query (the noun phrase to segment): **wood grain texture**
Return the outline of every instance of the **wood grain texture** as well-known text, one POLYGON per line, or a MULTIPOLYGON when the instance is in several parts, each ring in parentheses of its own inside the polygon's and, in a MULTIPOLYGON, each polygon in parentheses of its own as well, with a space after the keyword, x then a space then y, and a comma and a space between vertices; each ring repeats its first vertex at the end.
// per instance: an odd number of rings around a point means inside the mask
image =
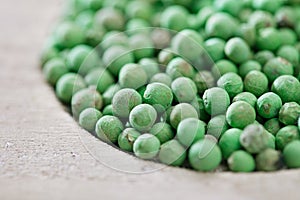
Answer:
POLYGON ((99 141, 78 127, 70 115, 66 113, 61 105, 56 99, 52 90, 44 81, 38 65, 39 53, 46 38, 60 13, 62 4, 60 0, 14 0, 6 1, 2 0, 0 10, 0 59, 1 63, 0 84, 0 194, 0 200, 17 199, 29 200, 36 199, 84 199, 88 197, 92 199, 131 199, 135 196, 139 199, 152 199, 157 198, 164 199, 202 198, 213 199, 270 199, 299 199, 299 191, 300 175, 299 171, 288 171, 272 173, 240 174, 226 173, 199 173, 183 169, 165 167, 152 173, 138 174, 131 174, 118 171, 104 165, 97 158, 104 156, 107 162, 121 165, 133 170, 144 171, 152 167, 163 167, 160 165, 138 160, 99 141))

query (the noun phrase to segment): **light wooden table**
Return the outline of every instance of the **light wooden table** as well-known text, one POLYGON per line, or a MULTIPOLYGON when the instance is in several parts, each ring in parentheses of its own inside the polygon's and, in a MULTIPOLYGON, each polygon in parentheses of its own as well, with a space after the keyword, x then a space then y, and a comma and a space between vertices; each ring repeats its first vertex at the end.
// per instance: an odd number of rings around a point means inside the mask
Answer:
POLYGON ((0 13, 0 70, 0 176, 0 200, 17 199, 27 200, 38 199, 87 199, 109 199, 114 198, 131 199, 135 197, 139 199, 179 199, 188 198, 202 199, 206 198, 211 199, 299 199, 300 175, 299 171, 289 171, 273 173, 240 174, 224 173, 207 174, 194 172, 189 170, 165 167, 152 173, 133 174, 117 171, 99 162, 99 156, 104 156, 106 164, 121 165, 136 171, 146 171, 152 167, 162 167, 160 165, 138 160, 99 141, 81 129, 77 125, 56 99, 51 88, 44 81, 38 65, 38 56, 46 37, 54 25, 62 6, 59 0, 15 0, 5 1, 1 0, 0 13))

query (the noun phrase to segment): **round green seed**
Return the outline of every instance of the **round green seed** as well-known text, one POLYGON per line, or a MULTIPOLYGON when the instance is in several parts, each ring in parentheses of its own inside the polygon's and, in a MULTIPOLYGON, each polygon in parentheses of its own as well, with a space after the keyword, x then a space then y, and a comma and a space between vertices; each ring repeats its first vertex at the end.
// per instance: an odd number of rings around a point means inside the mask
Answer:
POLYGON ((228 159, 231 154, 236 151, 240 149, 241 149, 240 138, 240 136, 242 132, 242 130, 234 128, 232 128, 227 130, 226 130, 222 136, 221 137, 219 143, 222 153, 224 159, 228 159))
POLYGON ((179 123, 183 120, 189 118, 194 118, 198 119, 198 117, 199 117, 197 112, 193 106, 189 104, 185 103, 179 103, 181 104, 177 104, 172 110, 170 114, 170 123, 173 128, 177 128, 179 123))
POLYGON ((179 57, 172 59, 168 64, 166 69, 166 73, 173 79, 184 76, 184 77, 193 78, 195 73, 193 67, 187 62, 181 58, 179 57))
POLYGON ((280 152, 273 149, 267 149, 257 155, 256 158, 256 165, 258 170, 263 171, 275 171, 281 168, 282 166, 282 156, 280 152))
POLYGON ((107 105, 111 104, 112 102, 112 100, 115 94, 120 90, 121 90, 121 88, 119 84, 111 84, 105 91, 102 96, 103 98, 104 104, 107 105))
POLYGON ((195 84, 191 79, 184 77, 179 77, 173 81, 171 87, 174 94, 178 102, 183 103, 187 102, 187 103, 192 101, 196 98, 197 92, 197 88, 195 84))
POLYGON ((219 38, 213 38, 206 40, 204 43, 204 49, 207 51, 208 55, 213 59, 211 60, 217 61, 223 59, 225 55, 224 51, 225 45, 226 44, 224 40, 219 38))
POLYGON ((247 152, 242 150, 238 150, 238 151, 233 152, 230 157, 229 157, 227 162, 230 169, 231 170, 235 172, 251 172, 255 170, 255 161, 252 155, 247 152))
POLYGON ((291 103, 285 103, 282 107, 279 112, 279 121, 286 125, 296 125, 297 122, 300 115, 300 105, 294 102, 289 102, 291 103))
POLYGON ((136 156, 143 159, 152 159, 158 154, 160 147, 160 142, 154 135, 150 134, 143 134, 136 139, 133 146, 133 150, 136 156))
POLYGON ((86 130, 90 132, 94 132, 95 131, 95 127, 98 120, 102 117, 102 113, 98 110, 94 108, 87 108, 80 113, 79 118, 79 125, 86 130))
POLYGON ((279 47, 281 44, 280 35, 277 29, 270 27, 266 28, 264 28, 259 30, 256 44, 259 49, 261 50, 265 50, 276 51, 279 47))
POLYGON ((255 106, 257 102, 257 99, 255 95, 249 92, 243 92, 241 93, 240 93, 234 97, 232 101, 233 103, 239 101, 243 101, 249 103, 252 107, 256 107, 255 106))
POLYGON ((232 62, 228 60, 219 60, 219 62, 218 60, 214 66, 213 66, 211 71, 212 71, 213 76, 217 79, 221 77, 223 75, 230 72, 237 73, 238 73, 238 69, 236 65, 232 62))
POLYGON ((250 49, 248 45, 243 39, 236 37, 237 38, 232 38, 227 42, 224 50, 227 57, 235 63, 242 63, 246 61, 250 58, 251 53, 250 49))
POLYGON ((299 168, 300 166, 300 160, 298 159, 300 155, 300 141, 298 140, 294 140, 296 141, 293 141, 286 146, 283 151, 283 155, 285 163, 289 168, 299 168))
POLYGON ((300 82, 294 77, 290 75, 285 75, 278 77, 273 83, 271 88, 272 92, 273 92, 280 96, 283 102, 283 103, 290 102, 300 102, 300 82))
POLYGON ((245 62, 240 65, 239 70, 239 75, 243 78, 250 72, 255 70, 257 71, 261 71, 262 69, 261 64, 258 62, 253 60, 249 60, 245 62))
POLYGON ((137 89, 146 84, 147 82, 147 75, 143 68, 140 65, 136 64, 125 64, 120 71, 119 76, 119 83, 122 88, 128 88, 137 89))
POLYGON ((244 80, 244 85, 245 91, 249 92, 253 94, 257 97, 261 96, 263 94, 267 91, 269 86, 268 85, 269 83, 268 79, 265 74, 259 71, 250 71, 246 76, 244 80))
POLYGON ((43 73, 45 77, 48 82, 49 83, 53 86, 55 86, 57 82, 64 74, 68 73, 68 70, 65 63, 63 59, 59 58, 53 58, 46 62, 43 68, 43 73))
POLYGON ((174 136, 175 136, 172 128, 168 123, 160 122, 161 123, 154 124, 152 128, 151 128, 149 132, 154 135, 159 139, 161 144, 162 144, 174 138, 174 136))
POLYGON ((186 150, 177 140, 171 140, 161 145, 160 151, 158 156, 160 161, 165 164, 174 166, 178 166, 182 165, 185 160, 187 155, 186 150))
POLYGON ((139 132, 132 128, 127 128, 119 135, 118 140, 118 144, 120 148, 121 149, 125 151, 132 152, 133 150, 133 145, 136 140, 141 134, 139 132))
POLYGON ((154 124, 157 118, 157 113, 155 109, 151 106, 147 104, 142 104, 133 108, 129 116, 129 121, 132 127, 141 132, 149 131, 154 124))
POLYGON ((150 80, 150 83, 160 83, 164 84, 169 87, 171 87, 172 81, 171 77, 168 74, 164 73, 157 73, 159 74, 155 74, 150 80))
POLYGON ((174 6, 169 6, 168 8, 164 10, 161 16, 160 24, 163 28, 172 29, 170 30, 180 31, 188 27, 187 19, 188 17, 188 12, 184 7, 177 5, 172 5, 174 6))
POLYGON ((229 106, 230 104, 230 98, 228 94, 225 89, 215 87, 207 90, 205 92, 203 96, 204 105, 205 107, 205 111, 209 114, 214 116, 215 115, 224 114, 229 106))
POLYGON ((256 109, 258 113, 261 117, 269 119, 272 118, 277 117, 282 106, 282 102, 280 97, 279 96, 272 92, 267 92, 269 93, 266 93, 257 99, 256 109))
POLYGON ((267 131, 274 135, 278 134, 277 133, 281 128, 281 124, 278 118, 274 118, 272 119, 271 119, 265 122, 264 126, 267 131))
POLYGON ((218 88, 219 87, 220 87, 226 90, 230 97, 231 98, 232 98, 238 94, 242 92, 243 92, 243 88, 244 86, 242 78, 237 74, 232 72, 230 72, 225 74, 217 81, 218 88))

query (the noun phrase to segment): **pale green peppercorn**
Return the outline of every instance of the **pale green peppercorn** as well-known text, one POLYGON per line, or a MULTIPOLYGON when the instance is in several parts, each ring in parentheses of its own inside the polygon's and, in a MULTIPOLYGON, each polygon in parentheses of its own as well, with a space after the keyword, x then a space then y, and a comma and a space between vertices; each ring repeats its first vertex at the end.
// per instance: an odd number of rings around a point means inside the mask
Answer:
POLYGON ((158 156, 160 161, 165 164, 174 166, 178 166, 182 165, 185 160, 187 155, 186 150, 177 140, 171 140, 161 145, 160 151, 158 156))
POLYGON ((281 28, 283 29, 279 29, 279 32, 281 41, 281 45, 294 45, 297 41, 297 35, 292 29, 286 28, 281 28))
POLYGON ((256 28, 256 30, 258 30, 269 27, 275 27, 276 23, 274 18, 271 13, 265 11, 257 10, 259 11, 254 11, 250 16, 248 22, 248 23, 256 28))
POLYGON ((284 149, 283 151, 283 155, 285 163, 289 168, 299 168, 300 166, 300 160, 298 159, 300 155, 300 142, 299 140, 295 140, 288 144, 287 145, 284 149))
POLYGON ((120 148, 121 149, 125 151, 132 152, 133 150, 133 145, 135 141, 141 134, 139 132, 132 128, 127 128, 119 135, 118 140, 118 144, 120 148))
POLYGON ((289 45, 284 45, 279 48, 277 52, 277 56, 281 57, 285 59, 290 62, 293 66, 297 66, 299 64, 299 60, 300 58, 298 50, 293 46, 289 45))
POLYGON ((154 135, 159 139, 161 144, 162 144, 174 138, 175 135, 173 131, 171 126, 167 123, 162 122, 155 124, 154 124, 152 128, 151 128, 149 132, 154 135))
POLYGON ((102 114, 105 115, 109 115, 113 116, 113 108, 111 104, 108 105, 103 108, 102 114))
POLYGON ((133 146, 133 150, 136 156, 143 159, 153 159, 158 154, 160 147, 160 142, 154 135, 150 134, 142 134, 142 135, 138 137, 135 141, 133 146))
POLYGON ((166 48, 167 49, 163 49, 159 52, 158 57, 158 62, 163 65, 167 65, 174 57, 174 54, 170 49, 166 48))
POLYGON ((211 71, 212 71, 213 76, 217 79, 221 77, 223 75, 229 72, 238 73, 238 69, 236 65, 230 61, 228 60, 220 60, 216 62, 214 66, 213 66, 211 71))
POLYGON ((256 109, 258 113, 261 117, 269 119, 272 118, 277 117, 282 106, 282 102, 280 97, 276 94, 272 92, 268 92, 259 97, 257 101, 256 108, 256 109))
POLYGON ((94 108, 87 108, 82 111, 79 116, 79 125, 86 130, 90 132, 94 132, 95 131, 95 127, 98 120, 102 117, 102 113, 98 110, 94 108))
POLYGON ((45 77, 49 84, 50 84, 53 86, 55 86, 57 82, 64 74, 68 73, 68 70, 65 63, 63 59, 59 58, 54 58, 52 59, 51 59, 45 63, 43 69, 43 73, 45 77))
POLYGON ((225 113, 230 104, 230 98, 228 94, 225 89, 215 87, 207 90, 205 92, 203 96, 204 105, 205 107, 205 111, 209 114, 213 116, 225 113))
POLYGON ((251 53, 250 49, 248 45, 243 39, 236 37, 235 38, 231 38, 231 39, 227 41, 226 45, 224 50, 227 57, 232 61, 237 64, 242 63, 246 61, 250 58, 251 53))
POLYGON ((276 135, 275 142, 276 140, 276 148, 280 150, 283 150, 288 143, 295 140, 299 140, 299 131, 297 126, 292 125, 288 125, 280 129, 276 135))
POLYGON ((109 31, 103 36, 103 40, 100 45, 105 51, 111 47, 115 46, 119 46, 128 47, 129 40, 127 35, 123 32, 115 31, 109 31))
POLYGON ((279 9, 282 5, 284 2, 283 0, 279 0, 275 1, 271 0, 253 0, 252 6, 256 9, 259 10, 263 10, 273 13, 279 9))
POLYGON ((236 151, 240 149, 241 149, 240 138, 240 136, 242 132, 242 130, 234 128, 232 128, 227 130, 226 130, 219 140, 219 145, 221 149, 223 158, 226 159, 228 159, 231 154, 236 151))
POLYGON ((173 92, 175 96, 177 101, 181 103, 188 103, 192 101, 196 98, 197 92, 197 88, 195 84, 191 79, 184 77, 179 77, 173 81, 171 87, 173 92))
POLYGON ((276 51, 279 47, 281 44, 280 35, 277 29, 270 27, 268 28, 264 28, 259 30, 256 44, 259 49, 261 50, 265 50, 276 51))
MULTIPOLYGON (((252 25, 247 23, 245 24, 241 24, 239 28, 236 33, 238 37, 242 38, 250 47, 253 47, 255 45, 256 39, 257 36, 255 27, 252 25)), ((247 21, 246 19, 245 21, 247 21)))
POLYGON ((263 71, 268 78, 270 82, 272 82, 277 78, 283 75, 293 75, 294 72, 292 64, 283 58, 279 57, 275 58, 274 58, 268 61, 263 68, 263 71))
POLYGON ((300 105, 295 102, 288 102, 290 103, 285 103, 282 107, 279 112, 279 121, 286 125, 294 125, 296 124, 298 119, 300 115, 300 105))
POLYGON ((172 127, 176 129, 177 128, 179 123, 183 120, 189 118, 194 118, 198 119, 199 117, 197 112, 193 106, 189 104, 185 103, 179 103, 181 104, 177 104, 174 108, 172 108, 170 115, 170 123, 172 127))
POLYGON ((141 60, 139 59, 153 57, 154 53, 154 46, 153 41, 149 37, 147 33, 140 33, 132 35, 129 39, 129 45, 132 52, 136 60, 141 60))
POLYGON ((278 118, 272 118, 274 119, 269 119, 269 120, 265 122, 264 126, 267 131, 274 135, 278 134, 277 133, 281 128, 282 127, 280 122, 278 118))
POLYGON ((262 70, 262 67, 259 62, 253 60, 249 60, 245 62, 240 65, 239 70, 239 74, 242 78, 246 78, 244 77, 251 71, 255 71, 253 70, 260 71, 262 70))
POLYGON ((275 58, 275 56, 273 52, 266 50, 262 50, 264 51, 258 51, 254 56, 254 60, 255 60, 261 64, 261 66, 263 66, 270 60, 274 58, 275 58))
POLYGON ((230 157, 229 157, 227 162, 230 169, 231 170, 235 172, 251 172, 255 170, 255 161, 252 155, 247 152, 242 150, 238 150, 238 151, 233 152, 230 157))
POLYGON ((210 57, 211 57, 213 61, 217 61, 223 59, 225 55, 224 50, 226 42, 222 39, 218 38, 210 38, 204 42, 204 48, 207 52, 210 57))
POLYGON ((237 16, 242 9, 243 5, 243 3, 242 1, 228 0, 216 0, 215 2, 214 0, 214 5, 217 11, 220 11, 228 13, 234 16, 237 16))
POLYGON ((140 1, 134 0, 136 1, 129 1, 126 5, 126 10, 125 10, 128 17, 132 18, 136 18, 143 19, 149 21, 150 21, 154 11, 152 5, 149 1, 140 1))
POLYGON ((160 71, 158 63, 153 59, 148 58, 144 58, 139 61, 140 66, 143 68, 147 75, 149 81, 156 73, 157 75, 160 71))
POLYGON ((108 105, 112 103, 112 100, 115 94, 120 90, 121 90, 121 88, 119 84, 111 84, 105 91, 102 95, 103 99, 105 105, 108 105))
POLYGON ((160 24, 163 28, 172 29, 170 30, 180 31, 188 27, 187 19, 188 17, 188 12, 185 7, 184 7, 177 5, 172 5, 165 9, 162 14, 160 20, 160 24))
POLYGON ((100 118, 97 123, 95 129, 97 136, 102 140, 109 143, 117 143, 119 135, 121 134, 124 128, 124 127, 121 121, 116 117, 107 115, 100 118))
POLYGON ((139 131, 144 132, 149 131, 154 124, 157 118, 157 113, 155 109, 150 105, 146 104, 140 104, 142 105, 138 105, 131 110, 129 117, 129 121, 132 127, 139 131))
POLYGON ((172 59, 168 64, 166 69, 166 73, 173 79, 184 76, 184 77, 193 78, 195 73, 193 68, 188 62, 183 59, 179 57, 172 59))
POLYGON ((199 94, 203 94, 208 88, 211 88, 215 86, 215 80, 211 72, 209 71, 204 70, 202 71, 197 72, 193 80, 197 87, 198 91, 199 94))
POLYGON ((164 84, 169 87, 171 87, 172 81, 171 77, 168 74, 164 73, 158 73, 156 74, 150 79, 150 83, 160 83, 164 84))
POLYGON ((110 7, 106 7, 101 9, 96 13, 95 18, 95 24, 99 26, 103 27, 107 30, 123 30, 125 25, 125 18, 121 12, 117 9, 110 7))
POLYGON ((256 166, 258 170, 263 171, 275 171, 281 168, 283 164, 282 161, 282 156, 280 152, 273 149, 267 149, 263 151, 256 156, 256 166))
POLYGON ((233 99, 232 101, 233 103, 239 101, 244 101, 248 103, 253 107, 255 107, 257 100, 256 96, 253 94, 249 92, 244 92, 237 94, 233 99))
POLYGON ((299 102, 300 104, 300 83, 298 79, 290 75, 285 75, 278 77, 273 83, 271 88, 272 92, 273 92, 280 96, 283 102, 283 103, 290 102, 299 102))
POLYGON ((226 131, 229 129, 229 126, 226 120, 226 119, 225 115, 220 115, 212 117, 208 123, 207 128, 207 135, 211 135, 215 137, 217 139, 219 139, 224 133, 226 131))
POLYGON ((143 86, 147 83, 147 75, 145 71, 141 66, 137 64, 136 64, 131 63, 124 65, 120 71, 119 76, 119 83, 122 88, 128 88, 137 89, 143 86))
POLYGON ((254 71, 249 72, 246 76, 244 80, 244 85, 245 91, 249 92, 253 94, 257 97, 261 96, 263 94, 267 91, 268 91, 268 86, 269 82, 268 79, 265 74, 259 71, 254 70, 254 71))
POLYGON ((195 99, 190 103, 196 110, 198 114, 200 120, 207 122, 210 118, 211 117, 205 110, 204 101, 198 96, 197 95, 196 99, 195 99))
POLYGON ((237 74, 232 72, 228 72, 222 76, 221 77, 217 82, 218 87, 225 89, 230 97, 231 98, 232 98, 238 94, 242 92, 243 92, 243 86, 244 86, 242 78, 237 74))

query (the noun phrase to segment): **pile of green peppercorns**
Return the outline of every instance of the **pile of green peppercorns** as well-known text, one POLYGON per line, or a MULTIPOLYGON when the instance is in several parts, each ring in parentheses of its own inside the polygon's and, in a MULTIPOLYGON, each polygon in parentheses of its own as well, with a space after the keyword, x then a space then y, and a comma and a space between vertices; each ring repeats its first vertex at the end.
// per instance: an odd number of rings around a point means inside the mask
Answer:
POLYGON ((285 168, 300 168, 300 72, 300 0, 69 0, 62 19, 45 45, 41 59, 43 72, 48 82, 54 87, 58 99, 66 105, 71 107, 72 114, 82 127, 104 141, 117 146, 123 151, 130 152, 142 159, 149 159, 169 165, 186 167, 201 171, 211 171, 221 169, 227 169, 236 172, 273 171, 285 168))

